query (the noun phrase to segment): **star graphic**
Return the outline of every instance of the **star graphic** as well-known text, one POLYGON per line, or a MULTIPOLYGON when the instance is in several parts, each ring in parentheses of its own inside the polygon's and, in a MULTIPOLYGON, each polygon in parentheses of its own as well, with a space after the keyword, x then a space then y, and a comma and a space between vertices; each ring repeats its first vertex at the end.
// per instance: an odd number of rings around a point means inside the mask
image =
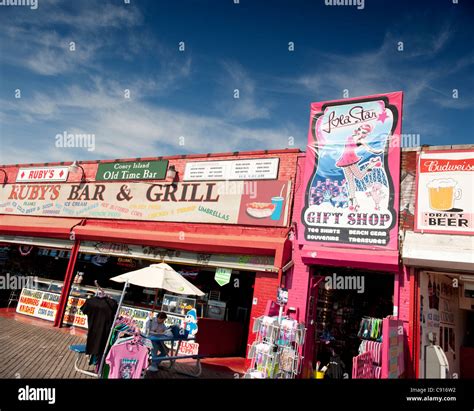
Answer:
POLYGON ((386 114, 386 110, 383 110, 381 114, 379 114, 378 119, 379 122, 380 120, 383 124, 385 121, 388 117, 387 112, 386 114))

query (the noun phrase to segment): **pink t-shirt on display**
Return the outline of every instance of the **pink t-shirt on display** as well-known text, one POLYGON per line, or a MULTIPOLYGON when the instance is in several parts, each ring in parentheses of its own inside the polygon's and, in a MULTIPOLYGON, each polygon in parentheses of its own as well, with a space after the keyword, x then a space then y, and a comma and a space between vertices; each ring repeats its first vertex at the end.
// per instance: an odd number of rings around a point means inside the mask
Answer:
POLYGON ((110 366, 109 378, 122 379, 137 379, 141 377, 142 370, 148 366, 148 349, 141 345, 129 343, 121 343, 123 344, 114 345, 110 350, 106 358, 106 361, 110 366))

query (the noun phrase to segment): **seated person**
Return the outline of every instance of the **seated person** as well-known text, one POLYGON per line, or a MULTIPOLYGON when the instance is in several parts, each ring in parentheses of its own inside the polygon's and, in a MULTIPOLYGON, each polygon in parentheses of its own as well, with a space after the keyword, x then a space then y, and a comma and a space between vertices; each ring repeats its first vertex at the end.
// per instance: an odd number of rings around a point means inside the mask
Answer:
MULTIPOLYGON (((165 321, 167 318, 167 314, 161 311, 158 316, 153 318, 151 322, 150 329, 150 335, 159 336, 164 336, 172 338, 173 334, 171 327, 166 326, 165 321)), ((159 356, 167 356, 169 350, 165 345, 163 341, 152 341, 153 347, 153 356, 157 355, 159 350, 159 356)), ((154 364, 148 368, 151 371, 156 371, 159 369, 154 364)), ((157 362, 157 366, 161 361, 161 360, 157 362)))

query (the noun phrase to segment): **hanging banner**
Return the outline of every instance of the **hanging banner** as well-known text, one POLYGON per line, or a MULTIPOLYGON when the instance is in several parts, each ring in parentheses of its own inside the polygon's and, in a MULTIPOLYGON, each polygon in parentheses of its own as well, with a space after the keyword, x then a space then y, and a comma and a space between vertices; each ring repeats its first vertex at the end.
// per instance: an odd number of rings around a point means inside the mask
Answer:
POLYGON ((302 234, 300 241, 307 244, 316 243, 327 243, 342 244, 346 247, 356 247, 367 246, 394 250, 398 250, 398 220, 400 157, 400 140, 402 109, 402 92, 391 93, 343 100, 312 103, 305 170, 305 183, 303 210, 301 216, 302 234))
POLYGON ((216 268, 215 276, 215 280, 218 284, 221 287, 229 283, 231 278, 232 269, 224 268, 216 268))
POLYGON ((431 151, 419 153, 417 175, 417 188, 415 226, 415 231, 422 232, 474 235, 474 198, 472 194, 474 173, 474 150, 450 150, 448 151, 431 151))
POLYGON ((288 221, 291 181, 280 181, 232 181, 165 184, 137 183, 34 184, 16 184, 0 186, 0 214, 97 218, 104 219, 137 220, 201 223, 232 224, 267 226, 286 226, 288 221))

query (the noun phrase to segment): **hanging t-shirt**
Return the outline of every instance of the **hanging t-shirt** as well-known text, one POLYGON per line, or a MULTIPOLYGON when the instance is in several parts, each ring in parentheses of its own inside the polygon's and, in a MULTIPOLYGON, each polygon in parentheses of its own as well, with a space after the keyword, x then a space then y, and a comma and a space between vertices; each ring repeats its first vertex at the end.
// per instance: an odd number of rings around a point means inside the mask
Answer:
POLYGON ((86 348, 86 354, 102 354, 105 347, 118 305, 114 299, 107 297, 91 297, 85 302, 81 308, 81 311, 87 316, 88 324, 88 330, 86 348))
POLYGON ((110 365, 110 369, 109 378, 128 379, 136 379, 140 378, 142 371, 148 367, 148 349, 144 346, 132 343, 121 343, 123 344, 114 345, 110 350, 106 358, 106 363, 110 365))

